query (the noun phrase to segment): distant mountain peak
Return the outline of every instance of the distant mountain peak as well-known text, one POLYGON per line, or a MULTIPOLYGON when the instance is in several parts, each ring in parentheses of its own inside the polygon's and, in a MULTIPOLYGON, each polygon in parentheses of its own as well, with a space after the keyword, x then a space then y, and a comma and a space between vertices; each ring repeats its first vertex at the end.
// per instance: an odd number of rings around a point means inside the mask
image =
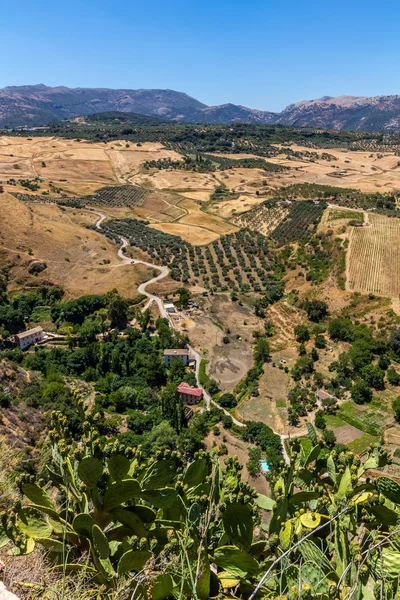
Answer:
POLYGON ((344 95, 335 97, 326 95, 312 100, 303 100, 289 105, 280 113, 254 109, 231 103, 215 106, 209 106, 183 92, 178 92, 171 89, 127 89, 51 87, 41 83, 24 86, 10 86, 0 89, 0 127, 37 126, 64 119, 99 113, 132 113, 175 121, 217 124, 242 123, 291 125, 303 127, 316 127, 326 129, 346 129, 372 131, 400 131, 400 95, 367 97, 344 95))

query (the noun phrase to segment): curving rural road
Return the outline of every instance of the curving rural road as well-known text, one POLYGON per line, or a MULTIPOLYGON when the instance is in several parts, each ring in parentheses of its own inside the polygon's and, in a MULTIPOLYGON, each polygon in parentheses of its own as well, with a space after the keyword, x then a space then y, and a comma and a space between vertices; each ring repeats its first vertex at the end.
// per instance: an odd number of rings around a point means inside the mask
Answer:
MULTIPOLYGON (((120 235, 121 245, 118 251, 118 257, 122 260, 122 264, 142 264, 152 269, 160 270, 160 274, 143 283, 138 286, 139 293, 144 295, 149 299, 144 309, 148 308, 152 302, 156 302, 161 316, 167 319, 172 327, 174 327, 173 323, 164 307, 164 304, 161 298, 146 291, 146 287, 168 276, 169 272, 168 267, 156 265, 137 259, 133 259, 125 256, 124 249, 129 245, 129 241, 120 235)), ((232 418, 234 424, 242 428, 245 424, 233 417, 229 411, 221 406, 211 398, 207 391, 203 389, 203 392, 206 405, 206 410, 210 410, 210 404, 223 411, 228 416, 232 418)), ((196 362, 196 366, 195 373, 197 384, 200 388, 199 374, 201 358, 200 354, 192 347, 188 345, 190 351, 194 357, 196 362)), ((281 438, 282 450, 285 462, 289 464, 290 460, 283 440, 289 439, 290 435, 283 435, 273 432, 281 438)), ((91 214, 96 214, 99 218, 95 225, 98 230, 102 230, 101 225, 106 218, 104 214, 90 210, 91 214)))

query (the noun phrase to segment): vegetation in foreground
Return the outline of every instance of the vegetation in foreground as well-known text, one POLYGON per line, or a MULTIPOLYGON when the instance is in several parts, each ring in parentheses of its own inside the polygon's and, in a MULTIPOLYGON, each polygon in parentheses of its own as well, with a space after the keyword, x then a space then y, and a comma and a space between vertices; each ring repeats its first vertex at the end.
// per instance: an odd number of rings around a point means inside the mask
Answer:
MULTIPOLYGON (((85 575, 86 588, 79 598, 97 597, 126 599, 132 596, 161 599, 174 597, 206 599, 210 597, 255 598, 363 598, 372 589, 376 598, 394 599, 397 595, 400 552, 398 530, 400 486, 393 480, 382 476, 373 481, 368 476, 368 470, 381 468, 389 459, 379 445, 374 446, 363 464, 354 453, 330 451, 318 441, 314 429, 310 425, 308 444, 293 441, 290 450, 290 463, 275 470, 271 477, 272 498, 256 493, 240 480, 240 464, 229 457, 223 470, 214 454, 198 453, 189 463, 176 451, 162 451, 148 461, 138 448, 128 448, 118 443, 104 444, 97 434, 95 415, 77 399, 77 407, 83 418, 83 443, 75 444, 62 413, 52 413, 54 428, 50 434, 52 460, 44 471, 42 481, 23 473, 17 483, 19 490, 9 510, 1 515, 1 546, 18 556, 35 552, 35 546, 46 548, 49 568, 63 580, 69 572, 85 575)), ((34 582, 36 597, 55 598, 51 590, 34 582)))

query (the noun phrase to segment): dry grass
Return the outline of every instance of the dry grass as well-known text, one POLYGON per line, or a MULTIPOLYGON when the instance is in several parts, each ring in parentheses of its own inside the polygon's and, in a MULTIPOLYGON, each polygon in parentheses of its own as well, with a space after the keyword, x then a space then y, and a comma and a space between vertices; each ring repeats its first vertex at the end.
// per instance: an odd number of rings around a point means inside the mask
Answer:
POLYGON ((239 229, 235 226, 214 215, 210 215, 202 211, 200 206, 195 202, 191 200, 185 200, 180 202, 179 206, 187 211, 187 214, 181 218, 179 222, 182 224, 195 225, 200 225, 204 228, 216 233, 222 235, 238 230, 239 229))
POLYGON ((195 246, 202 246, 210 243, 219 238, 218 234, 205 228, 206 227, 187 225, 180 222, 178 223, 151 224, 150 226, 165 233, 176 235, 195 246))
POLYGON ((198 314, 190 315, 190 322, 186 321, 184 333, 187 332, 194 347, 208 360, 207 373, 218 382, 223 391, 232 391, 237 384, 246 374, 253 364, 253 344, 252 331, 262 331, 262 321, 245 305, 241 306, 232 303, 225 294, 207 298, 203 304, 203 310, 198 314), (223 339, 229 330, 229 344, 224 344, 223 339))
POLYGON ((212 203, 208 206, 207 211, 224 219, 230 219, 244 213, 249 211, 260 203, 263 199, 256 196, 248 196, 242 195, 237 199, 223 201, 219 201, 212 203))
POLYGON ((81 210, 61 210, 58 206, 34 204, 28 205, 17 200, 9 194, 2 194, 0 206, 0 247, 3 251, 4 260, 12 264, 10 289, 24 287, 27 283, 48 280, 63 287, 68 298, 90 293, 104 293, 115 287, 122 295, 132 298, 137 296, 137 285, 149 278, 150 270, 140 265, 132 265, 122 266, 116 255, 118 248, 100 233, 86 229, 86 225, 95 221, 97 217, 81 210), (46 263, 47 267, 39 276, 29 275, 28 268, 33 259, 46 263), (16 237, 16 224, 18 224, 18 234, 16 237))

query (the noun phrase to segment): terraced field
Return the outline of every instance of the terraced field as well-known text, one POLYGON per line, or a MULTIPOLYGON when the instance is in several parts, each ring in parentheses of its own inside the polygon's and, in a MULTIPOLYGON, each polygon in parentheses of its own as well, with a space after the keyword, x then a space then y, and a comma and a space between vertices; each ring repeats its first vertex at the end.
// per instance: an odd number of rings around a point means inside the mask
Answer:
POLYGON ((398 296, 400 292, 400 220, 375 214, 369 214, 369 220, 370 226, 359 228, 353 228, 350 237, 347 270, 347 278, 348 290, 365 293, 374 293, 391 296, 398 296))

